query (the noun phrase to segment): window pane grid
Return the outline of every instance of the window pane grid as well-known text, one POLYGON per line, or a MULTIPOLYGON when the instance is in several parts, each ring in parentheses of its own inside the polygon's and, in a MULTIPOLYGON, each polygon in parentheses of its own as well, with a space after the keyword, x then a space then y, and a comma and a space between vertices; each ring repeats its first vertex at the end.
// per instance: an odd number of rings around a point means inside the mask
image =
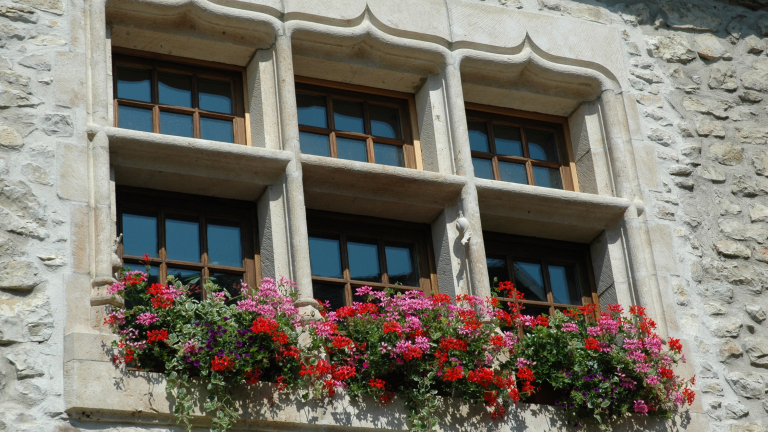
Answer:
POLYGON ((503 116, 484 115, 479 112, 472 111, 467 113, 472 158, 476 177, 562 189, 566 187, 570 188, 570 183, 563 179, 562 167, 566 167, 563 148, 564 140, 561 130, 556 126, 530 126, 525 121, 517 122, 510 118, 505 121, 494 118, 503 116), (529 142, 529 136, 537 142, 529 142))
MULTIPOLYGON (((143 269, 143 255, 137 246, 127 250, 126 245, 136 245, 137 241, 128 240, 143 233, 137 227, 146 232, 148 225, 146 219, 151 219, 155 226, 148 239, 137 239, 144 249, 155 243, 157 250, 144 252, 150 255, 149 264, 158 270, 158 280, 164 282, 169 275, 181 276, 182 283, 192 283, 198 287, 203 287, 200 278, 213 278, 223 288, 235 295, 240 294, 235 286, 236 282, 242 280, 250 284, 256 283, 254 261, 247 258, 250 248, 247 239, 251 232, 248 213, 229 212, 229 215, 241 216, 240 220, 224 218, 197 212, 178 212, 176 208, 170 209, 162 207, 148 210, 148 206, 120 203, 118 227, 124 238, 121 254, 124 264, 134 269, 143 269), (169 256, 169 241, 178 243, 178 239, 197 244, 176 246, 200 250, 193 253, 195 257, 185 255, 179 260, 169 256), (223 255, 227 255, 224 264, 210 262, 210 255, 213 251, 219 261, 223 255), (178 221, 183 222, 181 231, 173 225, 178 221), (176 240, 169 239, 169 236, 175 236, 176 240)), ((201 292, 198 298, 204 298, 206 294, 201 292)))
POLYGON ((297 86, 297 104, 299 108, 299 128, 301 136, 302 153, 394 166, 415 168, 413 146, 407 128, 409 123, 407 118, 408 106, 404 101, 356 92, 338 90, 322 87, 299 84, 297 86), (326 152, 324 144, 318 145, 321 135, 327 136, 328 148, 326 152))
POLYGON ((115 113, 115 124, 119 127, 136 130, 241 144, 245 143, 245 127, 239 91, 240 79, 235 72, 207 73, 197 73, 195 67, 177 64, 166 67, 169 63, 116 55, 114 63, 115 113), (148 70, 148 83, 132 84, 120 77, 126 76, 131 79, 137 79, 135 70, 148 70), (179 115, 186 115, 193 122, 191 127, 184 125, 183 131, 173 129, 173 119, 180 119, 179 115), (151 111, 151 117, 145 116, 137 119, 136 111, 128 112, 123 107, 139 108, 151 111), (149 94, 143 97, 146 86, 149 94), (164 113, 176 113, 175 117, 164 113), (201 88, 200 82, 208 83, 201 88))

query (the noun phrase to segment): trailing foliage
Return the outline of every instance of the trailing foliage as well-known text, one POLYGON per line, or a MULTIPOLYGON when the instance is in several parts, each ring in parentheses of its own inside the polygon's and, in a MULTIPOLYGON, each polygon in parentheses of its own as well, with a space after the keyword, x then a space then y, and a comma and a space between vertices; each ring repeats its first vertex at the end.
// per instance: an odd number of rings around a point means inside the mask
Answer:
POLYGON ((199 301, 198 288, 170 278, 166 284, 149 284, 145 272, 127 271, 108 291, 125 299, 126 308, 112 308, 105 321, 117 334, 115 362, 168 375, 168 390, 175 399, 174 414, 188 425, 196 403, 193 384, 205 384, 208 395, 203 409, 214 416, 212 430, 224 432, 233 426, 238 417, 232 390, 262 381, 273 383, 275 392, 293 388, 305 398, 328 399, 341 389, 353 396, 372 395, 385 404, 398 395, 408 407, 412 431, 430 431, 436 429, 437 396, 448 396, 486 405, 493 419, 500 418, 516 403, 548 384, 562 396, 558 404, 569 415, 575 426, 597 421, 603 426, 630 413, 669 415, 693 400, 692 379, 684 382, 671 368, 683 358, 679 340, 670 338, 666 351, 644 309, 632 306, 629 316, 624 316, 620 306, 612 305, 598 317, 591 306, 558 312, 553 316, 527 317, 521 307, 522 296, 509 282, 500 283, 498 290, 515 301, 502 303, 497 299, 461 295, 453 299, 443 293, 428 297, 417 291, 385 292, 363 287, 356 293, 369 301, 331 311, 304 324, 295 303, 294 283, 265 278, 257 289, 243 284, 236 298, 209 281, 204 282, 207 298, 199 301), (298 342, 300 333, 306 334, 306 343, 300 348, 298 342))

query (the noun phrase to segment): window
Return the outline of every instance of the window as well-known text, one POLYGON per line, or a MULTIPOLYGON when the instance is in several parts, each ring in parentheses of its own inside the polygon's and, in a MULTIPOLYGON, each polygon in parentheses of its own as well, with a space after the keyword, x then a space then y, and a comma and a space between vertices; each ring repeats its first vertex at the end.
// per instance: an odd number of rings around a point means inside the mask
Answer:
POLYGON ((242 144, 246 144, 243 99, 242 69, 228 70, 126 55, 114 54, 113 61, 115 123, 118 127, 140 131, 242 144))
POLYGON ((425 225, 315 211, 308 211, 309 245, 314 295, 317 300, 330 302, 333 309, 346 305, 351 305, 353 301, 366 301, 353 294, 355 289, 364 286, 383 289, 408 290, 417 289, 429 294, 435 291, 434 264, 431 259, 429 227, 425 225))
MULTIPOLYGON (((152 282, 165 281, 170 274, 183 282, 201 286, 201 278, 210 278, 216 283, 236 296, 240 291, 236 287, 242 280, 253 286, 259 279, 257 274, 254 233, 255 219, 255 208, 252 203, 154 191, 135 188, 118 187, 118 232, 123 234, 121 253, 125 268, 144 271, 143 254, 149 255, 151 267, 150 277, 152 282)), ((201 293, 200 298, 205 297, 206 293, 201 293)))
POLYGON ((594 283, 588 245, 573 243, 514 236, 504 234, 485 232, 484 237, 489 278, 492 285, 492 291, 495 296, 503 295, 497 289, 499 282, 510 281, 525 297, 523 313, 533 315, 544 313, 551 315, 555 309, 563 309, 572 306, 598 302, 594 290, 594 283))
POLYGON ((475 176, 481 178, 560 189, 573 190, 569 160, 563 129, 566 119, 550 118, 559 122, 550 122, 481 111, 474 109, 467 109, 467 122, 475 176))
MULTIPOLYGON (((412 168, 416 167, 409 117, 409 100, 411 96, 403 93, 401 98, 382 95, 374 89, 369 89, 371 93, 339 89, 309 84, 301 81, 316 81, 297 77, 296 91, 301 151, 307 154, 394 166, 412 168)), ((384 92, 391 95, 396 92, 384 92)))

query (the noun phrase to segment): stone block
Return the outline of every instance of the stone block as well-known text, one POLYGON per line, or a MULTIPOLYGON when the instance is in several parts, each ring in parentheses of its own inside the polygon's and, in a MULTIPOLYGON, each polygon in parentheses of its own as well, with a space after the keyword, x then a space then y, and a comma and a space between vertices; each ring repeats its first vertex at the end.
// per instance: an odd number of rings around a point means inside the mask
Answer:
POLYGON ((754 169, 755 173, 762 176, 768 176, 768 152, 762 150, 754 151, 752 158, 752 162, 754 169))
POLYGON ((720 168, 713 164, 709 163, 703 163, 696 171, 698 175, 705 179, 709 180, 714 183, 722 183, 726 180, 726 176, 720 168))
POLYGON ((28 163, 23 165, 21 170, 23 175, 32 182, 44 185, 51 185, 52 181, 50 173, 44 168, 39 165, 32 163, 28 163))
POLYGON ((736 318, 731 320, 715 320, 709 322, 708 326, 713 335, 720 338, 737 338, 739 335, 743 326, 742 322, 736 318))
POLYGON ((732 424, 730 428, 730 432, 766 432, 766 428, 760 424, 756 423, 749 422, 740 423, 732 424))
POLYGON ((12 21, 16 21, 24 23, 30 23, 34 24, 38 21, 38 17, 34 10, 27 6, 18 4, 16 5, 0 5, 0 16, 8 19, 12 21))
POLYGON ((717 252, 726 257, 733 258, 749 258, 751 255, 751 251, 745 246, 739 243, 729 240, 722 240, 715 243, 715 248, 717 252))
POLYGON ((764 40, 753 34, 744 38, 744 48, 747 53, 754 54, 761 54, 765 49, 765 44, 764 40))
POLYGON ((752 366, 764 368, 768 368, 768 340, 764 339, 747 338, 744 341, 743 347, 749 359, 752 366))
POLYGON ((85 67, 86 63, 86 59, 85 55, 81 53, 60 52, 56 54, 55 63, 56 67, 54 77, 56 103, 61 106, 70 107, 76 107, 85 105, 85 93, 82 89, 86 87, 86 72, 85 67))
POLYGON ((10 261, 12 262, 0 263, 0 289, 28 290, 33 288, 42 283, 43 279, 39 276, 39 272, 35 264, 29 261, 10 261))
POLYGON ((43 342, 48 340, 53 332, 53 320, 50 303, 44 299, 37 297, 27 301, 18 303, 10 307, 0 308, 0 343, 29 342, 43 342))
POLYGON ((11 149, 17 149, 22 147, 24 143, 22 136, 14 129, 9 126, 0 126, 0 147, 11 149))
POLYGON ((36 9, 41 10, 59 15, 61 15, 64 13, 64 9, 63 0, 15 0, 20 4, 22 4, 36 9))
POLYGON ((719 143, 712 144, 709 148, 709 154, 712 159, 723 165, 730 166, 736 165, 742 162, 743 158, 743 149, 741 146, 735 145, 729 142, 719 143))
POLYGON ((710 33, 704 33, 693 36, 696 50, 701 58, 708 60, 718 60, 724 56, 727 52, 722 44, 721 44, 719 39, 710 33))
POLYGON ((760 305, 750 304, 745 306, 745 310, 752 320, 758 323, 762 322, 767 318, 766 313, 760 305))
POLYGON ((768 222, 768 207, 764 206, 760 204, 756 204, 749 210, 750 222, 768 222))
POLYGON ((70 242, 72 263, 76 272, 84 274, 88 274, 90 270, 90 257, 91 249, 89 223, 90 223, 88 205, 78 204, 73 204, 71 208, 71 225, 70 242))
POLYGON ((759 58, 753 63, 751 67, 741 74, 741 78, 742 84, 746 89, 760 92, 764 92, 768 91, 768 59, 764 58, 759 58))
POLYGON ((6 354, 6 357, 14 367, 16 371, 16 375, 17 379, 23 379, 43 376, 45 373, 42 365, 40 356, 33 350, 25 347, 21 347, 6 354))
POLYGON ((733 107, 733 104, 728 101, 698 97, 687 96, 683 98, 683 107, 688 111, 697 112, 711 115, 716 118, 721 119, 727 119, 731 115, 726 112, 733 107))
POLYGON ((66 114, 49 113, 44 116, 42 123, 42 128, 45 133, 50 136, 63 137, 69 137, 73 136, 74 128, 70 115, 66 114))
POLYGON ((19 65, 40 71, 51 71, 51 64, 48 57, 43 55, 37 54, 33 54, 24 57, 18 61, 19 65))
POLYGON ((687 63, 697 58, 696 52, 692 48, 688 38, 685 34, 672 34, 669 36, 656 36, 647 38, 646 43, 648 47, 649 55, 671 63, 675 62, 682 63, 687 63))
POLYGON ((716 16, 704 10, 699 4, 692 2, 664 0, 660 2, 660 7, 667 15, 666 23, 669 28, 680 30, 688 30, 714 32, 718 32, 723 22, 716 16))
POLYGON ((737 395, 749 399, 758 399, 763 397, 765 393, 763 384, 756 376, 747 376, 740 372, 732 372, 726 376, 726 381, 737 395))
POLYGON ((726 413, 726 418, 735 419, 746 417, 749 413, 747 407, 740 403, 726 403, 724 406, 726 413))
POLYGON ((759 93, 755 91, 751 90, 745 90, 741 95, 740 93, 739 97, 742 101, 752 103, 757 103, 762 101, 763 100, 763 96, 759 93))
POLYGON ((61 198, 81 202, 88 202, 89 197, 88 188, 88 180, 87 150, 85 146, 68 144, 60 144, 58 150, 58 179, 59 189, 58 193, 61 198))
POLYGON ((757 124, 747 124, 745 125, 740 125, 736 126, 736 130, 739 142, 747 144, 754 144, 763 145, 768 144, 768 127, 757 124))

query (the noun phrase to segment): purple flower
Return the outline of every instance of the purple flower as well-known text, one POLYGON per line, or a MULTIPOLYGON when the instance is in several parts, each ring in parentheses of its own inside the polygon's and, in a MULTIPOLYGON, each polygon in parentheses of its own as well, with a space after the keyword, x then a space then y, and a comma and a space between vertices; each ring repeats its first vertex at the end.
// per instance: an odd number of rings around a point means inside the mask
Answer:
POLYGON ((200 365, 200 360, 195 360, 193 364, 195 367, 199 367, 200 365))

